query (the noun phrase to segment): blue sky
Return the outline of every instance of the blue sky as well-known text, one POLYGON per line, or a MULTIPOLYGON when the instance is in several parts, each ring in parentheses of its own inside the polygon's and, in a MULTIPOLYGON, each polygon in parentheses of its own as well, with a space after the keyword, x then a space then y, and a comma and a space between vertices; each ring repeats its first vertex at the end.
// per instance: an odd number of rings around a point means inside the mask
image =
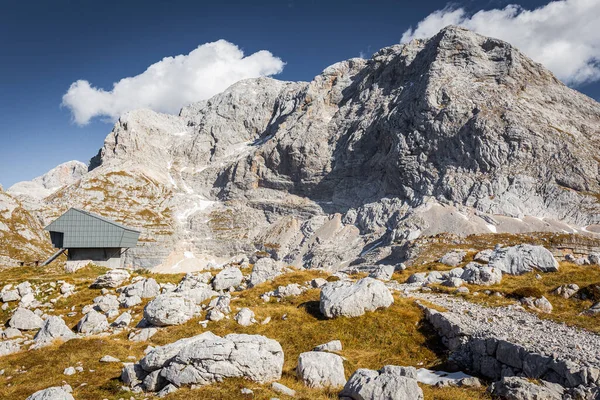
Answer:
MULTIPOLYGON (((76 159, 86 162, 98 151, 113 124, 96 117, 82 127, 73 122, 70 108, 61 107, 62 98, 73 82, 83 78, 96 87, 111 90, 113 83, 123 78, 141 74, 150 65, 165 57, 188 53, 203 43, 224 39, 240 47, 248 55, 266 49, 286 63, 283 70, 276 78, 286 80, 310 80, 329 64, 363 54, 369 56, 379 48, 400 42, 404 33, 435 11, 449 6, 447 1, 311 1, 224 1, 207 3, 198 1, 55 1, 0 0, 0 132, 0 183, 6 188, 17 181, 30 179, 43 173, 62 162, 76 159)), ((502 9, 511 2, 498 0, 489 2, 475 1, 454 2, 451 6, 472 14, 481 9, 502 9)), ((596 83, 578 83, 577 89, 596 99, 600 99, 600 84, 596 83)), ((520 5, 527 10, 544 6, 548 1, 520 1, 520 5)), ((428 34, 425 28, 414 31, 414 36, 428 34)))

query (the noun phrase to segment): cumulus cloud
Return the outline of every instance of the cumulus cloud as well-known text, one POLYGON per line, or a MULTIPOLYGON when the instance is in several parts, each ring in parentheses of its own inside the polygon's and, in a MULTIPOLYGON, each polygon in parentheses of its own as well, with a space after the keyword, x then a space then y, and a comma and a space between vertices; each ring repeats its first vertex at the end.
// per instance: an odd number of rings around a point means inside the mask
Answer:
POLYGON ((502 39, 514 45, 534 60, 541 63, 551 70, 558 78, 571 85, 575 85, 600 80, 600 0, 563 0, 551 2, 544 6, 533 10, 528 10, 516 5, 509 5, 502 9, 483 10, 473 14, 467 13, 464 9, 448 7, 434 12, 418 23, 417 28, 407 30, 403 35, 401 41, 406 42, 416 38, 424 38, 433 36, 446 25, 460 25, 484 35, 502 39))
POLYGON ((285 63, 267 51, 260 51, 245 57, 243 52, 235 45, 224 40, 214 42, 203 44, 188 54, 165 58, 149 67, 142 73, 136 76, 124 78, 114 84, 110 91, 94 87, 87 80, 79 80, 73 83, 63 97, 62 104, 71 110, 74 121, 80 125, 86 125, 93 117, 107 117, 113 121, 125 112, 140 108, 148 108, 158 112, 177 113, 181 107, 210 97, 224 90, 232 84, 242 79, 273 75, 282 72, 285 63))

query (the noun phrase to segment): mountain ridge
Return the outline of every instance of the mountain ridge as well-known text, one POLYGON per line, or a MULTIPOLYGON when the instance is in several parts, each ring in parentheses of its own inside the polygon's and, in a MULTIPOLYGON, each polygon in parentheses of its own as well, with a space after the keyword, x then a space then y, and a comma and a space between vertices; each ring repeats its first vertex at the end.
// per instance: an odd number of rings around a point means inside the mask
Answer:
POLYGON ((143 229, 141 247, 128 253, 127 264, 171 271, 196 269, 225 262, 228 258, 261 250, 292 265, 336 270, 357 262, 369 248, 386 248, 381 257, 389 256, 390 248, 409 240, 445 232, 463 235, 502 232, 515 233, 544 231, 600 234, 600 161, 592 149, 600 147, 600 104, 560 83, 552 74, 507 43, 452 26, 429 39, 383 48, 369 60, 352 59, 331 65, 311 82, 285 82, 267 78, 243 80, 212 98, 183 108, 177 117, 139 109, 121 117, 90 165, 90 172, 42 200, 41 219, 48 221, 70 206, 88 209, 143 229))

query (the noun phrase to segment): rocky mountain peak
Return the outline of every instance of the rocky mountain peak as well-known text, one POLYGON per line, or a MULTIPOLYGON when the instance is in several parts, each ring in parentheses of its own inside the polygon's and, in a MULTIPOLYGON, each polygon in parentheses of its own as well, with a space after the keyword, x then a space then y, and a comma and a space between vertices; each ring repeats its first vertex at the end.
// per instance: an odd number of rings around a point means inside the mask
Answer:
POLYGON ((183 268, 218 263, 236 254, 268 249, 272 256, 294 265, 338 269, 379 248, 387 249, 418 237, 447 232, 459 235, 505 232, 558 231, 600 233, 600 163, 594 150, 600 147, 600 104, 564 85, 540 64, 534 62, 507 43, 450 25, 431 38, 383 48, 370 59, 351 59, 331 65, 310 82, 284 82, 269 78, 248 79, 207 100, 183 108, 177 117, 140 109, 126 114, 117 122, 91 166, 94 170, 46 199, 42 218, 48 220, 69 205, 85 208, 142 229, 142 247, 127 253, 135 265, 183 268))

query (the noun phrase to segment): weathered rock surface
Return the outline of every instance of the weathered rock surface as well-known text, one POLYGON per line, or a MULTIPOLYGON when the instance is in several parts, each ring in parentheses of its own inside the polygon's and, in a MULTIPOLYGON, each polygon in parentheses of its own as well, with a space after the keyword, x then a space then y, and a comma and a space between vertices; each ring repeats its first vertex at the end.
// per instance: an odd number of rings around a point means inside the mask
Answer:
MULTIPOLYGON (((231 334, 221 338, 209 332, 152 349, 138 364, 129 364, 124 367, 121 378, 124 382, 132 387, 140 385, 152 373, 160 371, 159 376, 164 378, 163 385, 174 384, 177 388, 186 385, 204 385, 220 381, 225 378, 242 377, 261 383, 277 380, 281 377, 284 358, 282 349, 278 342, 259 335, 231 334)), ((152 390, 159 390, 157 386, 153 384, 152 390)))
POLYGON ((251 273, 248 280, 248 286, 253 287, 261 283, 271 280, 280 275, 285 271, 282 264, 270 258, 260 258, 254 265, 251 273))
POLYGON ((109 271, 105 274, 100 276, 92 283, 91 288, 101 289, 102 288, 116 288, 123 284, 123 282, 129 280, 130 276, 129 272, 123 269, 114 269, 109 271))
POLYGON ((397 400, 422 400, 424 397, 422 390, 418 385, 416 380, 417 376, 416 369, 412 367, 403 367, 388 365, 378 371, 366 369, 359 369, 354 372, 340 393, 340 399, 365 400, 376 400, 380 399, 397 400))
POLYGON ((35 343, 34 347, 41 347, 52 343, 53 341, 58 340, 66 341, 75 338, 76 334, 67 326, 62 318, 58 316, 49 316, 44 322, 40 330, 36 334, 34 338, 35 343))
POLYGON ((320 345, 316 346, 313 350, 314 351, 322 351, 337 352, 342 351, 342 344, 340 340, 334 340, 327 343, 320 345))
POLYGON ((362 315, 367 311, 373 311, 379 308, 386 308, 393 304, 394 300, 392 295, 388 288, 380 281, 370 278, 363 278, 357 282, 339 281, 329 283, 321 288, 320 303, 320 311, 328 318, 332 318, 341 316, 352 317, 356 317, 362 315))
POLYGON ((499 381, 492 384, 491 389, 492 394, 506 400, 564 400, 565 391, 562 386, 548 382, 542 380, 539 385, 524 378, 516 377, 504 377, 499 381))
POLYGON ((255 323, 256 323, 255 316, 254 312, 248 308, 242 308, 235 316, 234 318, 237 323, 243 326, 249 326, 255 323))
POLYGON ((451 358, 464 368, 494 380, 507 376, 522 374, 529 378, 558 383, 563 386, 571 388, 580 386, 595 387, 600 384, 600 342, 596 334, 542 319, 515 306, 487 308, 460 299, 430 294, 413 293, 412 296, 425 299, 446 308, 447 312, 440 312, 426 308, 425 313, 427 318, 441 336, 444 343, 452 353, 451 358))
POLYGON ((230 267, 224 269, 216 275, 212 283, 214 290, 224 290, 228 289, 232 287, 236 287, 240 285, 243 279, 243 275, 239 268, 234 267, 230 267))
POLYGON ((155 279, 151 278, 146 278, 116 290, 121 293, 126 297, 138 296, 143 299, 146 298, 152 298, 158 296, 160 293, 160 286, 155 279))
POLYGON ((10 327, 12 327, 21 330, 35 330, 41 328, 44 322, 40 317, 30 310, 23 308, 18 308, 14 313, 8 323, 10 327))
POLYGON ((316 351, 301 353, 298 359, 297 373, 298 377, 309 387, 315 388, 334 387, 341 387, 346 384, 346 380, 344 372, 343 360, 340 356, 331 353, 316 351))
POLYGON ((29 396, 26 400, 75 400, 71 394, 72 390, 69 384, 61 387, 52 387, 38 391, 29 396))
POLYGON ((541 246, 535 246, 527 244, 522 244, 516 246, 496 249, 490 258, 489 266, 497 268, 503 272, 514 275, 519 275, 536 270, 543 272, 553 272, 558 271, 559 264, 550 251, 541 246))
POLYGON ((196 306, 194 301, 186 296, 178 293, 169 293, 160 295, 148 303, 144 309, 144 317, 151 325, 159 326, 178 325, 188 321, 193 317, 197 310, 196 306))
POLYGON ((446 265, 454 267, 457 267, 463 260, 466 255, 466 251, 453 251, 446 254, 440 258, 439 262, 446 265))
MULTIPOLYGON (((44 223, 69 206, 84 207, 143 230, 142 244, 124 254, 123 265, 178 272, 219 267, 241 253, 251 255, 257 250, 286 265, 336 271, 365 262, 373 266, 390 255, 393 246, 424 236, 445 232, 461 235, 500 232, 579 231, 593 236, 600 223, 600 206, 595 195, 600 193, 600 181, 594 149, 599 147, 600 104, 564 85, 538 63, 533 62, 509 44, 450 25, 431 38, 388 47, 376 52, 370 60, 352 59, 329 66, 311 82, 283 82, 266 78, 243 80, 210 99, 183 108, 177 117, 139 109, 125 114, 117 122, 90 166, 92 170, 31 208, 44 223), (136 200, 122 208, 123 198, 136 200)), ((1 212, 3 225, 10 219, 1 212)))
POLYGON ((108 330, 109 324, 106 316, 100 313, 95 310, 92 310, 84 316, 77 324, 77 331, 83 334, 90 335, 98 334, 108 330))

